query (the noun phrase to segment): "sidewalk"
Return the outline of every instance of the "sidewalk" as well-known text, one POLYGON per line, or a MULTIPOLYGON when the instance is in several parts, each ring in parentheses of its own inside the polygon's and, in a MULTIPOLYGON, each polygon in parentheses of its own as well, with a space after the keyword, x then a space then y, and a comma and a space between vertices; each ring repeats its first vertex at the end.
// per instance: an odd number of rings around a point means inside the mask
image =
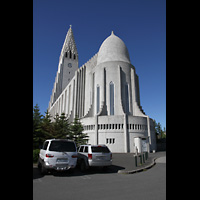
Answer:
POLYGON ((141 165, 138 164, 138 165, 136 168, 134 154, 132 153, 113 153, 113 165, 118 166, 126 169, 118 170, 118 173, 125 174, 130 174, 142 171, 147 169, 155 165, 155 160, 160 157, 164 157, 166 156, 166 152, 158 152, 154 153, 149 153, 148 155, 148 159, 141 165))

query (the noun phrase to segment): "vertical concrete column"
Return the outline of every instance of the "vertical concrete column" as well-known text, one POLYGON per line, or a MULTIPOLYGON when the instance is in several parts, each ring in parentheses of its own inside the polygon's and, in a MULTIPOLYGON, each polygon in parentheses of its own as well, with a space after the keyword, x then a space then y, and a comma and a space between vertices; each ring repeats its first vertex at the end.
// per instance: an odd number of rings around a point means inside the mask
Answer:
POLYGON ((86 68, 84 65, 83 70, 83 89, 82 93, 83 92, 82 97, 83 101, 82 99, 82 118, 84 116, 84 112, 85 102, 85 74, 86 68))
POLYGON ((78 115, 77 114, 77 102, 78 88, 78 73, 76 70, 75 75, 75 89, 74 87, 75 91, 74 102, 74 116, 78 115))
POLYGON ((127 116, 128 115, 124 114, 124 150, 126 154, 128 151, 128 136, 127 123, 127 116))
POLYGON ((95 115, 95 145, 98 145, 98 115, 95 115))
POLYGON ((123 107, 122 100, 122 81, 121 72, 121 68, 119 64, 118 66, 118 77, 119 83, 118 94, 120 95, 119 108, 121 111, 119 111, 123 114, 125 114, 123 107))
POLYGON ((75 118, 74 112, 75 108, 75 80, 73 80, 72 87, 72 92, 73 90, 72 95, 72 113, 71 111, 72 115, 72 118, 75 118))
POLYGON ((132 108, 133 116, 135 116, 135 106, 134 106, 136 101, 135 86, 135 70, 133 69, 131 69, 131 82, 132 96, 132 108))
POLYGON ((79 116, 77 117, 80 117, 79 112, 80 114, 80 106, 79 108, 80 102, 80 68, 78 71, 78 77, 77 75, 78 80, 77 89, 77 113, 75 113, 79 116))
POLYGON ((148 137, 148 141, 149 141, 147 145, 148 149, 148 152, 150 152, 151 138, 150 125, 150 120, 148 115, 146 116, 147 118, 147 123, 148 137))
POLYGON ((68 115, 70 115, 71 111, 71 85, 69 85, 68 99, 68 115))

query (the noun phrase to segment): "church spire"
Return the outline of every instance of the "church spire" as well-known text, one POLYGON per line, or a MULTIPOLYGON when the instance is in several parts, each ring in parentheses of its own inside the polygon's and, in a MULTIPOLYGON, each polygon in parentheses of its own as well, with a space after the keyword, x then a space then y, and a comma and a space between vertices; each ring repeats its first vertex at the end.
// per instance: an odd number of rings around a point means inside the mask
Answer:
POLYGON ((72 25, 70 25, 70 27, 67 33, 63 46, 62 51, 61 49, 60 59, 66 54, 64 53, 76 55, 77 58, 78 56, 78 54, 75 42, 73 33, 72 29, 72 25))

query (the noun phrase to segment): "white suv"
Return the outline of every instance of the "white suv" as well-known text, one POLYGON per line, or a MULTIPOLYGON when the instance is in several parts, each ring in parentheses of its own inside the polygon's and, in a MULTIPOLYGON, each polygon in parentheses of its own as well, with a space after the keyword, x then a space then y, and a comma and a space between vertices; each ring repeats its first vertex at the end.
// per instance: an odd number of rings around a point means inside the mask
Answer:
POLYGON ((83 171, 87 169, 91 166, 106 167, 112 165, 112 154, 108 147, 105 145, 81 145, 78 150, 78 164, 80 167, 81 171, 83 171))
POLYGON ((64 139, 50 139, 45 141, 41 150, 40 150, 38 162, 38 168, 41 169, 41 173, 44 174, 48 172, 46 171, 52 170, 52 169, 60 171, 63 170, 67 170, 71 168, 75 168, 77 163, 77 151, 75 142, 64 139))

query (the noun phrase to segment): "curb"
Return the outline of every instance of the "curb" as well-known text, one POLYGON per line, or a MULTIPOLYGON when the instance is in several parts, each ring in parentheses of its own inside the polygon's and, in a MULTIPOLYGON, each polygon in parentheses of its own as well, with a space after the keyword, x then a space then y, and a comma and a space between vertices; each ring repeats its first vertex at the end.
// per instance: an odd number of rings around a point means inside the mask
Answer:
POLYGON ((155 160, 158 158, 154 158, 152 163, 151 163, 148 165, 138 169, 129 171, 122 170, 118 170, 118 173, 121 174, 131 174, 144 171, 154 166, 156 164, 155 160))

